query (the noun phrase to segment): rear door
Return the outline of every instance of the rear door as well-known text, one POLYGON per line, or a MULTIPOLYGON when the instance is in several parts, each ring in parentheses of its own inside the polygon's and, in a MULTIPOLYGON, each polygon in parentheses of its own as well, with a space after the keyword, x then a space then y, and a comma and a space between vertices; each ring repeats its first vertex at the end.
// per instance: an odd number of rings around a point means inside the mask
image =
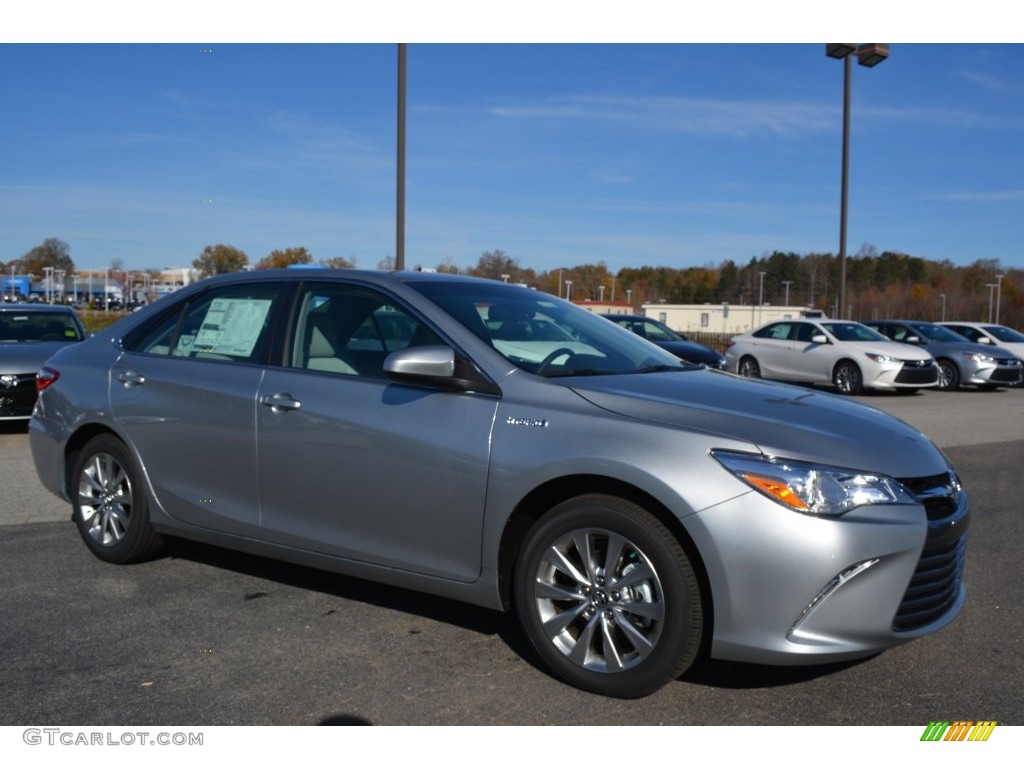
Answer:
POLYGON ((264 359, 271 337, 271 324, 281 301, 282 285, 262 283, 212 289, 173 309, 133 340, 111 370, 110 397, 112 411, 142 459, 158 504, 171 516, 186 523, 241 535, 257 535, 259 527, 255 433, 255 398, 264 370, 264 359))

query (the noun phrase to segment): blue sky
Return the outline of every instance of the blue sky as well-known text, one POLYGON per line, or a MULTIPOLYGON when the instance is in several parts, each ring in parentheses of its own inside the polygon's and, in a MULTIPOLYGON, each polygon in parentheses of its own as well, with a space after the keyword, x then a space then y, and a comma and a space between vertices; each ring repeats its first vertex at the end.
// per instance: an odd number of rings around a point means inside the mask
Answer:
MULTIPOLYGON (((408 48, 407 265, 435 266, 446 257, 467 268, 486 250, 501 249, 537 271, 603 260, 611 270, 647 264, 683 267, 733 260, 742 263, 770 251, 836 252, 838 248, 842 89, 842 63, 825 57, 824 44, 450 44, 424 43, 408 48)), ((120 258, 128 268, 188 266, 207 244, 228 243, 244 250, 254 263, 274 249, 305 245, 317 258, 344 256, 369 269, 394 252, 396 48, 393 44, 206 44, 5 43, 0 49, 0 262, 17 258, 49 236, 64 239, 80 268, 101 268, 120 258)), ((982 257, 1024 267, 1020 230, 1024 215, 1024 45, 892 43, 890 59, 873 69, 854 66, 848 251, 855 254, 862 244, 963 264, 982 257)))

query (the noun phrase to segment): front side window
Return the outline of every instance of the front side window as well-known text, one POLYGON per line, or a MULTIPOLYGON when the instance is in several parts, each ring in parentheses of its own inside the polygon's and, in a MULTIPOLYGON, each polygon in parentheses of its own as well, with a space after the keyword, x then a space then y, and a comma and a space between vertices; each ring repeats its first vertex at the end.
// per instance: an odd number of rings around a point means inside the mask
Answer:
POLYGON ((352 285, 324 283, 305 285, 300 294, 288 362, 290 367, 314 371, 383 379, 383 361, 390 353, 413 346, 445 344, 429 326, 385 295, 370 289, 352 285))

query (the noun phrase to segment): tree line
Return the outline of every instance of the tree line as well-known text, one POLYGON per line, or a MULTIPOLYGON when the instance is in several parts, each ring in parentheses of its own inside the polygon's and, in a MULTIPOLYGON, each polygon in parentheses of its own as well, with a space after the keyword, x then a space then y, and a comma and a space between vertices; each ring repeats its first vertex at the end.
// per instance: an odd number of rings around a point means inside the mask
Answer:
MULTIPOLYGON (((756 305, 760 303, 811 307, 835 316, 839 282, 839 259, 832 253, 798 253, 776 251, 752 258, 743 266, 733 261, 679 268, 667 266, 626 267, 612 273, 603 261, 540 271, 522 265, 519 259, 500 249, 482 252, 475 265, 463 269, 449 256, 432 268, 439 272, 470 275, 526 285, 576 301, 627 302, 636 308, 652 303, 756 305)), ((846 315, 860 321, 891 318, 938 320, 994 321, 997 305, 1000 323, 1024 329, 1024 269, 1006 268, 996 259, 979 259, 966 266, 889 251, 880 252, 866 244, 856 254, 847 257, 846 315)), ((67 243, 51 237, 19 258, 2 266, 4 273, 28 274, 40 279, 48 266, 70 277, 75 268, 67 243)), ((249 269, 248 255, 229 244, 208 245, 191 264, 201 277, 249 269)), ((250 266, 254 269, 282 268, 294 264, 312 264, 333 268, 356 267, 355 259, 332 257, 317 260, 304 246, 276 249, 250 266)), ((375 265, 381 269, 394 269, 394 259, 388 256, 375 265)), ((116 258, 110 267, 116 271, 124 268, 116 258)))

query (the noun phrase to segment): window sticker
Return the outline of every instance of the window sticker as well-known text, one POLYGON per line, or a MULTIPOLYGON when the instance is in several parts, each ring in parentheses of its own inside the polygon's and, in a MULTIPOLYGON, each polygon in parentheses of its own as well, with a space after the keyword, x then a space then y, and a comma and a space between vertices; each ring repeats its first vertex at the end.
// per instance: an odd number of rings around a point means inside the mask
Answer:
POLYGON ((211 303, 192 345, 194 352, 206 352, 241 357, 251 356, 272 303, 272 299, 252 299, 216 298, 211 303))

